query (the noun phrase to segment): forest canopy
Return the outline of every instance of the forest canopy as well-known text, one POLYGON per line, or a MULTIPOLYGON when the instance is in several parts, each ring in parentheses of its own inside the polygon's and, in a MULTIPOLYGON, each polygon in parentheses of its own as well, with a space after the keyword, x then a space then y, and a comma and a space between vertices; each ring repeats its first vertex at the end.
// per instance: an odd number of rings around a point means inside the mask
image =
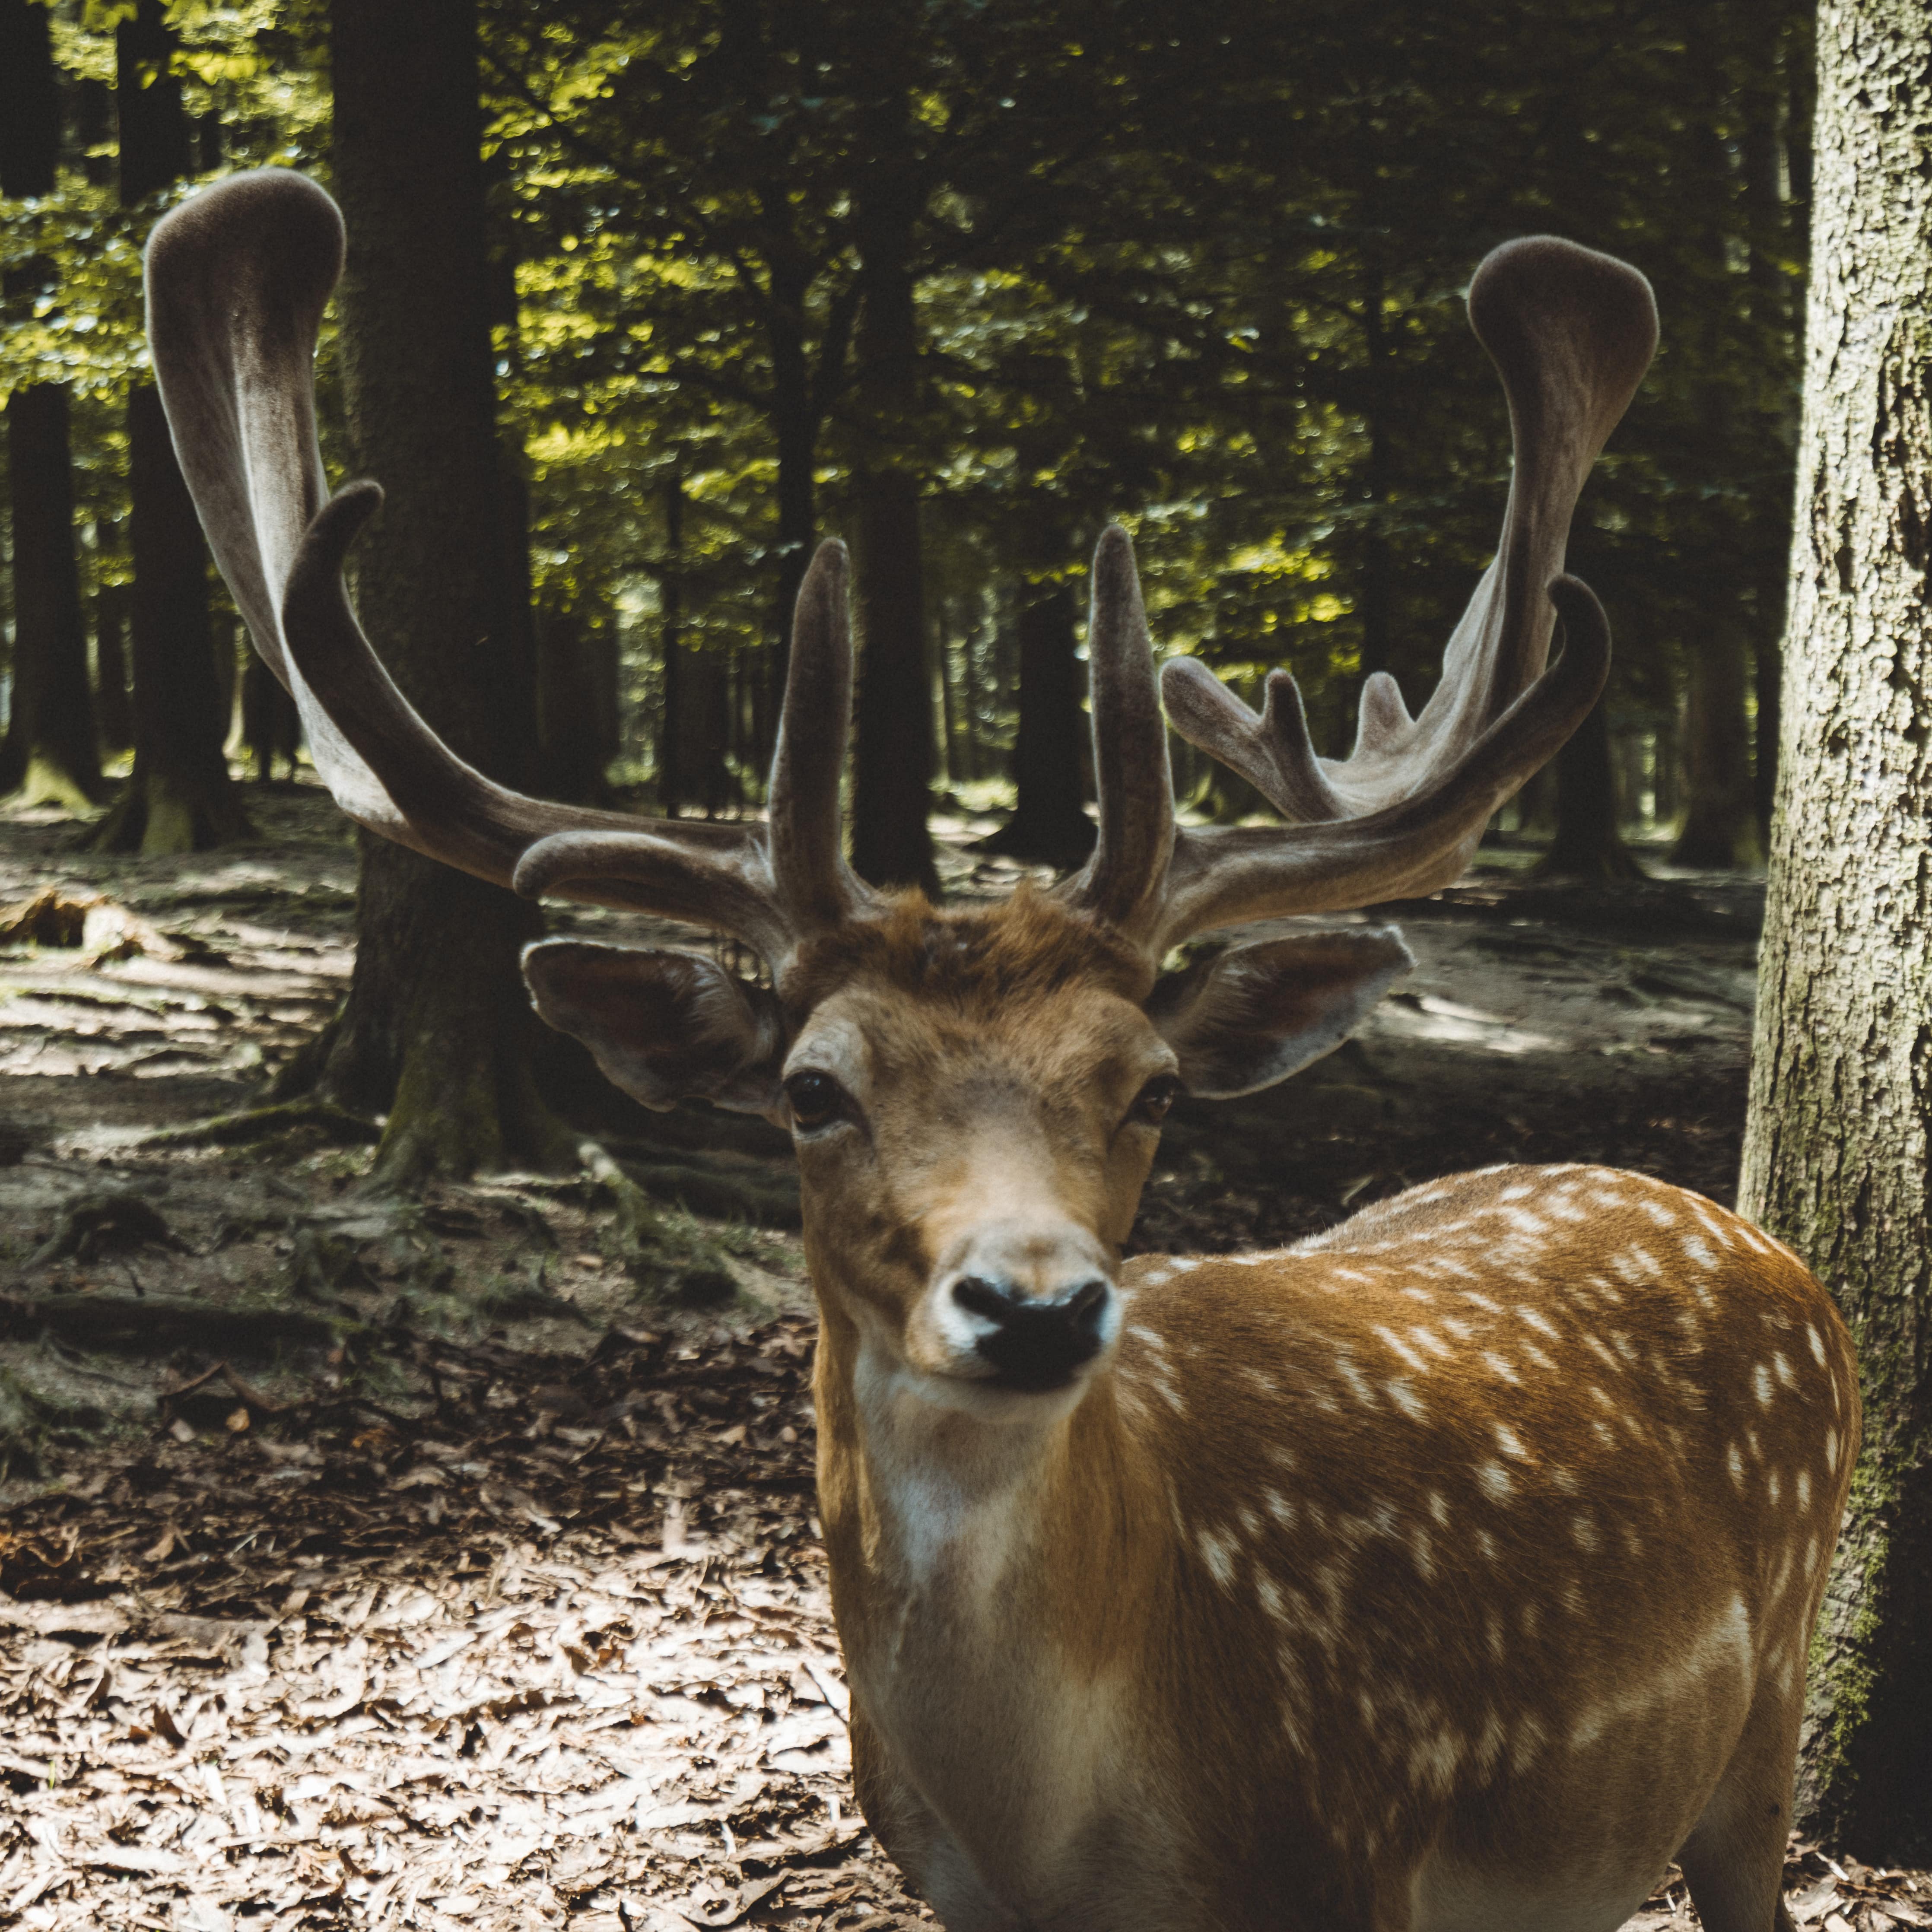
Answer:
MULTIPOLYGON (((1611 610, 1618 653, 1606 710, 1625 818, 1671 818, 1700 783, 1722 790, 1730 856, 1748 856, 1768 801, 1808 196, 1809 17, 1802 5, 1604 0, 1526 11, 1471 0, 1383 6, 1241 0, 1198 22, 1125 0, 1037 8, 954 0, 885 8, 829 0, 708 0, 613 8, 483 1, 480 62, 500 436, 524 489, 537 706, 590 756, 546 759, 548 788, 588 795, 614 784, 668 807, 729 811, 759 802, 790 600, 812 542, 854 524, 868 477, 893 476, 916 500, 934 783, 995 803, 1012 772, 1024 650, 1076 652, 1078 584, 1100 526, 1119 517, 1136 536, 1159 648, 1198 653, 1238 684, 1292 662, 1328 746, 1345 737, 1361 673, 1389 668, 1418 700, 1492 540, 1509 456, 1507 422, 1460 296, 1482 254, 1513 234, 1555 231, 1633 261, 1657 288, 1664 348, 1582 503, 1571 555, 1611 610)), ((327 15, 317 4, 58 0, 48 10, 61 130, 52 188, 0 202, 6 295, 0 390, 65 386, 95 678, 128 581, 125 391, 144 375, 139 250, 155 217, 211 178, 268 162, 331 178, 327 15), (129 86, 178 89, 185 137, 178 173, 132 197, 116 146, 129 86)), ((1208 810, 1238 814, 1258 802, 1183 756, 1180 776, 1208 810)), ((338 478, 355 468, 324 338, 324 446, 338 478)))

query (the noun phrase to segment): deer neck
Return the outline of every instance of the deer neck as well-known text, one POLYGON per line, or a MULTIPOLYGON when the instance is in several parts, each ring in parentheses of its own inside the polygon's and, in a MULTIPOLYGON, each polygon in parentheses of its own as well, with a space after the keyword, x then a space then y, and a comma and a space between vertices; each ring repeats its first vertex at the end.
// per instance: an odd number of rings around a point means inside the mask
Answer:
POLYGON ((989 1415, 964 1401, 954 1404, 896 1362, 887 1348, 840 1310, 823 1304, 817 1381, 820 1507, 842 1625, 861 1641, 878 1617, 944 1622, 957 1639, 983 1617, 994 1618, 1007 1649, 1028 1630, 1058 1648, 1086 1652, 1096 1669, 1127 1639, 1130 1623, 1111 1609, 1142 1597, 1162 1562, 1149 1523, 1166 1523, 1165 1498, 1143 1450, 1126 1428, 1108 1368, 1064 1398, 1030 1398, 1030 1414, 989 1415))

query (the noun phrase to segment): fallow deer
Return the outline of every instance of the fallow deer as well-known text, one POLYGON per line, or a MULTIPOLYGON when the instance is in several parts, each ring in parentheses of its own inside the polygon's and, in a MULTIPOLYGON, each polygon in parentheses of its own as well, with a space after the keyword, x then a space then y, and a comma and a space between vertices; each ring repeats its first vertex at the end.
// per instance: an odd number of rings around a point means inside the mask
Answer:
POLYGON ((1292 680, 1274 673, 1258 717, 1185 658, 1161 686, 1175 728, 1253 783, 1288 821, 1282 828, 1178 827, 1154 663, 1126 536, 1110 529, 1095 557, 1090 638, 1100 836, 1090 863, 1058 889, 952 910, 862 885, 842 857, 838 791, 851 681, 842 550, 821 548, 802 588, 765 826, 659 823, 550 805, 503 790, 454 759, 399 695, 358 630, 340 572, 380 493, 363 482, 327 500, 312 419, 311 355, 343 246, 334 205, 299 177, 265 172, 210 188, 158 226, 147 257, 152 350, 178 450, 218 558, 262 656, 296 695, 321 776, 360 823, 506 886, 667 914, 736 937, 770 967, 760 988, 698 954, 543 942, 524 962, 536 1006, 649 1105, 697 1095, 788 1124, 802 1168, 806 1247, 819 1309, 819 1483, 862 1803, 880 1838, 955 1932, 1591 1932, 1617 1927, 1676 1855, 1710 1932, 1789 1928, 1779 1893, 1808 1644, 1853 1463, 1860 1420, 1848 1335, 1822 1288, 1786 1250, 1710 1202, 1630 1173, 1510 1167, 1420 1186, 1289 1249, 1221 1257, 1121 1257, 1172 1097, 1253 1091, 1333 1047, 1410 962, 1393 931, 1360 928, 1266 938, 1163 976, 1176 942, 1216 926, 1372 904, 1454 879, 1493 808, 1552 754, 1597 699, 1609 662, 1603 614, 1561 565, 1576 497, 1654 346, 1648 286, 1622 263, 1548 238, 1496 249, 1473 279, 1469 314, 1506 390, 1516 458, 1498 554, 1448 646, 1440 687, 1414 719, 1386 677, 1369 680, 1350 758, 1316 756, 1292 680))

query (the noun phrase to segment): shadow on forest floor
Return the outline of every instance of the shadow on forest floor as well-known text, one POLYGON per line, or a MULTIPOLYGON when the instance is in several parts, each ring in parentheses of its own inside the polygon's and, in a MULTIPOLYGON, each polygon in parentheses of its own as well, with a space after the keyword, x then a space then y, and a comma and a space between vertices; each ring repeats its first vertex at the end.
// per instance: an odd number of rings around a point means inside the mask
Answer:
MULTIPOLYGON (((509 1175, 386 1203, 357 1192, 368 1150, 315 1122, 255 1148, 154 1144, 146 1136, 244 1105, 253 1082, 333 1006, 347 974, 354 853, 320 794, 298 789, 262 801, 272 844, 172 862, 98 859, 64 849, 72 828, 40 814, 0 821, 0 907, 47 892, 105 899, 77 945, 20 945, 0 956, 0 1438, 11 1459, 0 1533, 0 1672, 12 1725, 1 1756, 0 1913, 28 1927, 652 1927, 926 1924, 853 1810, 838 1669, 811 1497, 810 1324, 787 1155, 764 1130, 698 1112, 630 1124, 606 1144, 728 1257, 737 1292, 722 1306, 692 1306, 627 1268, 593 1178, 509 1175)), ((1275 1092, 1226 1107, 1177 1107, 1136 1238, 1144 1248, 1222 1248, 1292 1238, 1414 1180, 1496 1160, 1606 1160, 1730 1199, 1742 1118, 1758 886, 1727 878, 1566 891, 1498 869, 1418 906, 1396 908, 1419 969, 1354 1043, 1275 1092)), ((1930 1923, 1932 1889, 1806 1855, 1790 1874, 1804 1924, 1930 1923)), ((563 928, 611 936, 668 928, 610 914, 566 913, 563 928)), ((994 890, 1017 872, 948 852, 952 884, 994 890)), ((1687 1925, 1680 1888, 1660 1894, 1634 1925, 1687 1925)))

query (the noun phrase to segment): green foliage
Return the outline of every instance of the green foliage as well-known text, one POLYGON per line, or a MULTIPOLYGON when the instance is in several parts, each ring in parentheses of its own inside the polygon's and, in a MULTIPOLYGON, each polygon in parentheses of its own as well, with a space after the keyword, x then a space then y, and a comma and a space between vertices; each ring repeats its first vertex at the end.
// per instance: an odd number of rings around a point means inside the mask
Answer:
MULTIPOLYGON (((666 584, 674 586, 683 643, 736 668, 734 752, 754 786, 769 719, 759 706, 803 545, 843 524, 856 458, 910 466, 926 490, 928 577, 958 718, 994 766, 1011 732, 1011 653, 999 634, 1024 584, 1079 574, 1101 523, 1118 515, 1136 532, 1161 646, 1200 653, 1238 680, 1289 661, 1330 744, 1346 732, 1361 671, 1386 664, 1418 700, 1493 542, 1506 482, 1508 425, 1460 296, 1482 253, 1512 233, 1551 230, 1628 256, 1655 283, 1664 327, 1659 362, 1585 499, 1573 550, 1618 629, 1617 702, 1665 716, 1695 646, 1720 623, 1771 646, 1780 628, 1808 173, 1809 11, 1796 0, 1587 0, 1526 10, 1489 0, 1237 0, 1199 22, 1133 0, 1030 8, 1002 0, 480 1, 503 421, 530 482, 532 583, 538 606, 622 640, 634 752, 650 742, 666 584), (916 280, 920 346, 915 404, 890 424, 865 410, 855 332, 872 264, 896 250, 916 280), (664 507, 674 486, 684 512, 674 552, 664 507)), ((53 379, 72 384, 91 589, 118 581, 124 450, 112 404, 142 367, 138 248, 160 206, 118 207, 112 177, 113 4, 62 2, 55 37, 76 130, 56 195, 0 206, 0 260, 8 274, 0 388, 53 379)), ((320 0, 176 0, 179 70, 209 175, 268 160, 327 174, 326 10, 320 0)), ((325 362, 325 436, 340 453, 325 362)))

